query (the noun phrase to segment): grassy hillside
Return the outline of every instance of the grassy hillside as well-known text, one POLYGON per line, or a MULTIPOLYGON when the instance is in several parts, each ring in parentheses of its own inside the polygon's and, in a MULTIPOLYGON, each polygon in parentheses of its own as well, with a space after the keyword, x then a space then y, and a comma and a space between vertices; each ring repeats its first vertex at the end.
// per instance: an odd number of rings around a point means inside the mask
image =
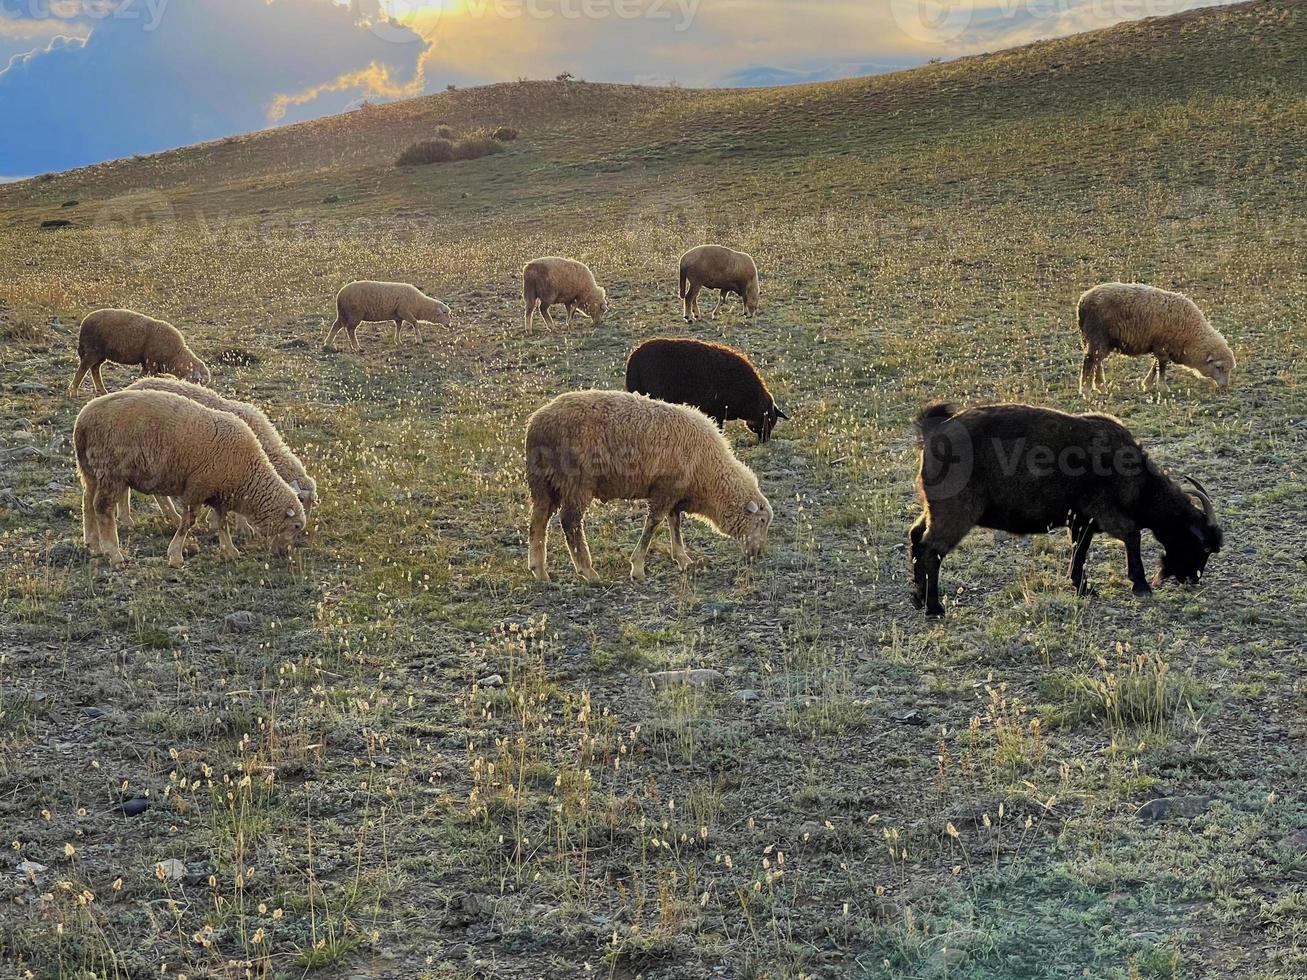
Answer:
POLYGON ((1307 139, 1307 6, 1279 0, 1213 9, 883 77, 784 89, 709 92, 523 82, 453 93, 0 187, 0 819, 9 856, 0 871, 0 976, 206 976, 565 977, 1299 977, 1307 970, 1304 575, 1307 139), (1097 544, 1088 569, 1099 595, 1078 600, 1066 579, 1065 536, 1023 541, 976 533, 944 564, 950 618, 928 623, 907 602, 904 532, 916 514, 910 417, 925 399, 1021 399, 1078 410, 1075 297, 1102 279, 1144 280, 1189 292, 1230 340, 1241 362, 1228 394, 1177 372, 1164 399, 1142 394, 1143 361, 1109 361, 1109 409, 1122 417, 1168 469, 1196 474, 1215 496, 1228 539, 1201 588, 1132 598, 1119 543, 1097 544), (564 389, 620 386, 625 353, 648 335, 681 334, 674 262, 685 246, 712 239, 752 251, 764 274, 762 316, 750 323, 734 308, 692 331, 749 350, 793 417, 761 448, 738 423, 728 433, 778 513, 767 558, 745 569, 734 546, 695 523, 686 542, 705 562, 681 577, 659 537, 645 585, 625 579, 642 518, 638 505, 597 506, 587 523, 602 585, 574 582, 558 528, 550 538, 555 584, 536 586, 526 572, 522 429, 529 412, 564 389), (169 529, 141 498, 121 574, 85 557, 69 434, 84 397, 68 399, 78 318, 112 304, 171 319, 215 368, 214 388, 262 404, 320 480, 312 541, 287 567, 245 541, 243 560, 224 564, 206 535, 177 572, 164 563, 169 529), (355 277, 411 280, 453 305, 455 324, 395 350, 381 328, 366 328, 363 355, 320 351, 336 288, 355 277), (608 324, 521 328, 520 266, 545 252, 585 258, 611 292, 608 324), (504 155, 398 170, 398 151, 439 127, 521 129, 504 155), (646 673, 689 665, 721 672, 717 686, 652 689, 646 673))

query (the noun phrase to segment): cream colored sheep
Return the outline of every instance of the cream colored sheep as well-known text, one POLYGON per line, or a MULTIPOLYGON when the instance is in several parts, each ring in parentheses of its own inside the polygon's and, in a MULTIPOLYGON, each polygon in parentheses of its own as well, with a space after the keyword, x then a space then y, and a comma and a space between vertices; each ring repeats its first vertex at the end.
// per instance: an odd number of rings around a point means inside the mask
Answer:
POLYGON ((729 293, 741 296, 747 317, 756 314, 760 297, 759 277, 755 261, 749 254, 714 244, 704 244, 688 251, 680 258, 678 288, 678 294, 683 300, 683 316, 688 323, 704 317, 698 304, 699 293, 703 288, 720 290, 719 301, 709 315, 714 316, 729 293))
POLYGON ((118 538, 115 509, 125 490, 134 489, 147 494, 180 498, 185 510, 168 550, 170 566, 181 566, 184 545, 200 507, 207 504, 218 512, 220 549, 225 558, 239 556, 223 519, 229 510, 245 515, 272 541, 274 554, 283 555, 303 537, 306 525, 305 509, 296 495, 274 469, 253 431, 245 422, 230 413, 214 411, 187 398, 165 391, 126 390, 95 398, 83 408, 74 426, 74 452, 83 490, 84 541, 93 554, 104 554, 116 568, 124 562, 118 538))
POLYGON ((327 348, 337 333, 343 330, 347 333, 354 351, 361 350, 355 331, 362 322, 394 321, 394 344, 399 345, 402 326, 406 323, 411 325, 420 343, 422 339, 419 320, 448 327, 451 321, 451 310, 446 304, 429 296, 410 284, 372 281, 354 281, 342 288, 337 297, 337 317, 323 341, 323 349, 327 348))
POLYGON ((1236 359, 1222 335, 1212 327, 1198 307, 1184 295, 1143 284, 1110 282, 1093 287, 1080 296, 1077 312, 1085 353, 1080 380, 1081 395, 1089 388, 1096 391, 1106 389, 1103 361, 1112 353, 1153 356, 1155 360, 1143 383, 1145 389, 1155 382, 1164 389, 1166 368, 1173 362, 1215 382, 1221 389, 1229 386, 1236 359))
MULTIPOLYGON (((290 450, 275 427, 262 410, 252 404, 223 397, 210 389, 187 382, 161 378, 146 378, 135 382, 126 390, 144 390, 165 391, 180 395, 216 411, 229 412, 246 422, 259 440, 275 470, 298 496, 308 516, 316 502, 317 484, 309 475, 301 460, 290 450)), ((156 497, 160 510, 176 524, 180 521, 180 516, 167 497, 156 497)), ((129 490, 124 496, 124 503, 119 512, 119 520, 126 525, 131 523, 129 490)))
POLYGON ((101 377, 101 365, 107 361, 127 365, 140 365, 141 375, 170 374, 207 385, 211 379, 210 371, 201 359, 188 347, 182 334, 169 323, 127 309, 102 309, 87 315, 81 323, 78 343, 79 367, 68 389, 71 397, 78 392, 89 370, 96 392, 101 395, 108 392, 101 377))
POLYGON ((754 473, 737 459, 716 425, 699 410, 624 392, 590 390, 563 394, 530 416, 526 439, 526 469, 532 504, 528 568, 538 580, 547 581, 547 530, 551 516, 558 511, 577 574, 590 581, 597 580, 583 528, 584 513, 593 500, 649 500, 643 534, 631 560, 631 578, 643 581, 647 551, 658 525, 666 518, 670 527, 673 557, 683 570, 691 563, 681 535, 681 516, 687 513, 700 518, 740 543, 746 557, 753 558, 764 549, 773 513, 754 473))
POLYGON ((524 326, 530 330, 538 307, 547 325, 555 325, 548 310, 551 305, 561 304, 567 307, 567 323, 572 324, 575 310, 579 309, 592 319, 594 326, 600 326, 608 309, 607 291, 598 285, 591 270, 584 263, 568 258, 550 256, 536 259, 526 265, 523 270, 523 296, 525 305, 524 326))

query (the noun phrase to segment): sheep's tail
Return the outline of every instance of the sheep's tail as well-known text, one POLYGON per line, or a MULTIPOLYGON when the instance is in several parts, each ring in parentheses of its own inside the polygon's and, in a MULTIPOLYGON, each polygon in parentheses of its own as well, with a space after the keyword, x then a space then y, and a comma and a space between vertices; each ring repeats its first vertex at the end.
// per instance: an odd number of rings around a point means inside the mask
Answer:
POLYGON ((953 417, 959 412, 959 408, 955 405, 943 402, 932 402, 923 407, 914 418, 914 426, 922 438, 926 437, 939 426, 953 417))
POLYGON ((682 263, 679 270, 678 295, 683 300, 688 294, 690 288, 690 284, 688 272, 688 264, 682 263))

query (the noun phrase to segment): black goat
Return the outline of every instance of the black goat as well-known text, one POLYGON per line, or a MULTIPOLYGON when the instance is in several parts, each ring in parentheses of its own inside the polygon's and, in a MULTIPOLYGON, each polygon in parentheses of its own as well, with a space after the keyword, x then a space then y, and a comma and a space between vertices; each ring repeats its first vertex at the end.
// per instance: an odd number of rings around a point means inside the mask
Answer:
POLYGON ((724 345, 688 338, 656 338, 644 342, 631 353, 626 363, 626 388, 628 392, 641 393, 662 401, 683 404, 698 408, 724 428, 726 420, 744 419, 761 444, 767 442, 777 421, 789 418, 777 405, 766 384, 754 366, 744 354, 724 345))
POLYGON ((1087 591, 1083 568, 1093 535, 1102 532, 1125 542, 1129 577, 1137 596, 1151 593, 1140 553, 1140 531, 1150 529, 1164 549, 1153 585, 1171 577, 1183 583, 1197 583, 1211 554, 1220 551, 1223 537, 1209 496, 1192 478, 1197 503, 1158 468, 1120 420, 1101 414, 1074 415, 1020 404, 1003 404, 962 409, 938 403, 926 406, 915 419, 922 447, 917 485, 925 510, 909 532, 913 601, 930 615, 943 615, 937 578, 942 560, 976 525, 1025 536, 1067 526, 1074 549, 1069 575, 1081 595, 1087 591))

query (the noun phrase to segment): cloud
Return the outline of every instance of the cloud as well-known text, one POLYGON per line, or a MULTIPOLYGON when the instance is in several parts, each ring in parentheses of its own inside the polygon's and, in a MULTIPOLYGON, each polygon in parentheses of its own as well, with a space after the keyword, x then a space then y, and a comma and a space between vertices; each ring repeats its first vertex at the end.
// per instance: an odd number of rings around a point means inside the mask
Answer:
MULTIPOLYGON (((362 93, 399 91, 412 82, 425 47, 415 34, 407 45, 384 39, 358 22, 356 11, 328 0, 132 0, 138 16, 123 16, 127 0, 116 0, 118 15, 89 16, 88 0, 76 0, 72 15, 60 18, 8 17, 0 23, 15 29, 41 24, 47 36, 35 35, 45 46, 14 58, 0 74, 0 117, 10 138, 0 141, 0 174, 36 173, 263 128, 273 112, 294 120, 339 110, 362 93), (48 38, 52 23, 67 31, 89 30, 85 39, 48 38)), ((0 10, 30 9, 29 4, 0 1, 0 10)))

